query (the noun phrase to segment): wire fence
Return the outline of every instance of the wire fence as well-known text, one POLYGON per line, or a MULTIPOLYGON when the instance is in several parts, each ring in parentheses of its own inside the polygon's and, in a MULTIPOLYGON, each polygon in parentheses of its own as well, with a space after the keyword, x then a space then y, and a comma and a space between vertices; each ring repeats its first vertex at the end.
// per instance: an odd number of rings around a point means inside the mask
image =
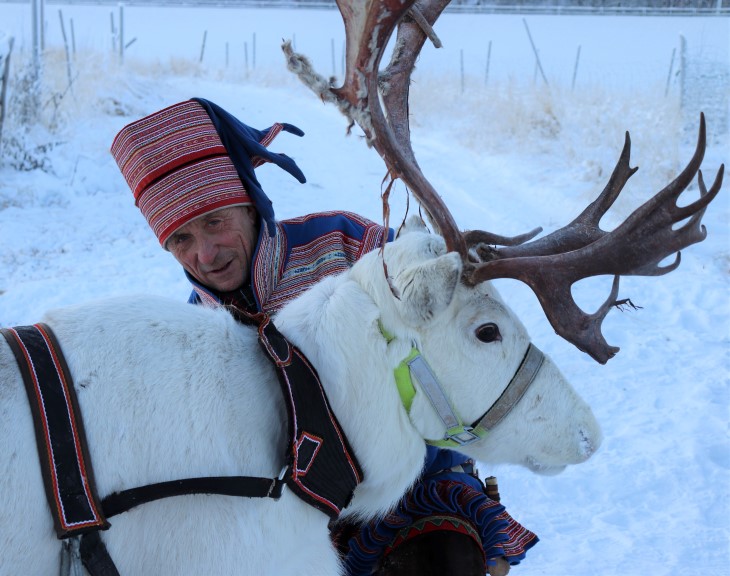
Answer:
MULTIPOLYGON (((610 15, 683 16, 730 16, 730 0, 644 0, 637 2, 622 0, 492 0, 488 1, 474 0, 452 0, 445 12, 479 13, 534 14, 610 15)), ((243 7, 321 9, 337 9, 335 0, 125 0, 125 4, 132 6, 243 7)), ((103 5, 116 6, 119 0, 41 0, 46 3, 56 5, 103 5)), ((5 3, 27 3, 29 0, 0 0, 0 4, 5 3)))
MULTIPOLYGON (((550 52, 539 29, 533 39, 527 16, 521 19, 526 37, 519 28, 507 39, 484 42, 483 53, 473 53, 473 46, 457 50, 458 62, 439 61, 435 66, 444 82, 460 86, 460 94, 493 86, 501 79, 510 81, 516 77, 537 87, 542 85, 575 92, 590 86, 597 76, 604 80, 612 74, 611 69, 597 62, 595 47, 585 46, 576 41, 571 54, 564 50, 559 54, 550 52), (518 57, 517 52, 523 51, 528 39, 531 50, 529 55, 518 57), (500 68, 509 68, 509 77, 502 69, 500 77, 500 68)), ((675 49, 670 44, 666 51, 666 61, 653 61, 649 71, 630 56, 621 61, 621 72, 648 84, 647 74, 660 77, 665 98, 676 99, 687 118, 694 122, 701 109, 718 121, 720 133, 730 132, 730 66, 726 58, 711 54, 694 36, 688 42, 681 36, 675 49)), ((43 60, 48 54, 44 35, 52 30, 57 40, 50 43, 58 49, 56 28, 61 30, 62 45, 54 64, 59 73, 64 71, 66 90, 52 101, 54 105, 68 94, 73 95, 74 81, 84 71, 76 65, 76 33, 73 17, 68 18, 61 7, 67 4, 92 5, 82 0, 60 2, 53 8, 47 0, 30 0, 32 11, 31 53, 21 40, 16 49, 29 63, 20 84, 29 104, 24 107, 24 116, 30 118, 38 106, 38 79, 42 76, 43 60)), ((252 33, 237 29, 235 38, 230 38, 218 31, 202 29, 196 34, 177 34, 186 38, 175 57, 185 52, 190 61, 211 70, 219 68, 243 71, 247 77, 259 67, 265 70, 272 51, 279 60, 281 31, 276 29, 275 51, 270 44, 271 32, 255 28, 252 33), (225 61, 221 62, 221 48, 225 45, 225 61)), ((108 4, 107 34, 103 43, 110 62, 124 66, 127 51, 132 58, 139 55, 140 46, 144 45, 146 53, 164 57, 158 50, 172 50, 171 45, 161 48, 152 42, 149 29, 125 27, 126 15, 153 5, 172 9, 196 6, 231 6, 235 3, 221 0, 159 0, 152 2, 98 0, 92 4, 108 4)), ((331 62, 332 78, 344 76, 344 43, 343 39, 318 35, 321 44, 328 47, 319 49, 320 62, 331 62)), ((8 83, 9 56, 0 52, 0 93, 5 94, 8 83)), ((263 4, 310 6, 316 2, 292 1, 266 2, 260 1, 247 3, 239 0, 234 6, 239 9, 244 4, 260 8, 263 4)), ((82 22, 78 29, 82 36, 93 28, 98 34, 99 26, 82 22)), ((0 98, 0 125, 6 106, 0 98)), ((298 38, 293 34, 294 49, 298 38)))
POLYGON ((14 44, 14 37, 5 35, 0 31, 0 156, 2 153, 2 133, 4 121, 6 114, 6 100, 10 66, 10 59, 14 44))

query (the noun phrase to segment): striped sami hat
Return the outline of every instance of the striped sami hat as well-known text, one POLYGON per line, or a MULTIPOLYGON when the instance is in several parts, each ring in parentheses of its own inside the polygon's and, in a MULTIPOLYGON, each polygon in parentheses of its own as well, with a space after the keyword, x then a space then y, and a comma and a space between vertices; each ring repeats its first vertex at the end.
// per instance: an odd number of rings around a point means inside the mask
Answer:
MULTIPOLYGON (((163 247, 171 234, 186 223, 202 215, 228 206, 269 204, 261 207, 265 213, 268 207, 273 222, 273 211, 252 170, 270 159, 265 147, 288 125, 276 124, 263 132, 251 129, 217 107, 227 118, 222 123, 212 109, 213 104, 201 99, 195 99, 176 104, 129 124, 118 133, 113 142, 111 152, 134 195, 135 201, 163 247), (262 157, 237 153, 234 161, 222 139, 229 140, 229 147, 243 145, 252 152, 263 150, 262 157), (232 125, 235 130, 234 139, 229 133, 232 125), (248 184, 255 194, 251 194, 244 183, 248 184), (262 196, 267 202, 258 202, 262 196)), ((291 159, 283 155, 278 155, 289 160, 304 181, 303 176, 291 159)))

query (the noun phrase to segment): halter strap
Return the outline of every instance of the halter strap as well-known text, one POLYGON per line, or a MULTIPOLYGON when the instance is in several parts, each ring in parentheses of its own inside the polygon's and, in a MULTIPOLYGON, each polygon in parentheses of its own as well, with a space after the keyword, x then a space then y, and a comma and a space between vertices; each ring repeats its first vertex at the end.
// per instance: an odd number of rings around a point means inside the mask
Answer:
POLYGON ((425 393, 446 429, 443 440, 426 440, 430 444, 441 447, 457 447, 467 445, 485 436, 487 431, 478 427, 465 426, 454 410, 440 383, 423 356, 419 354, 407 363, 411 379, 415 379, 425 393))
POLYGON ((537 347, 530 343, 522 362, 509 384, 495 402, 474 425, 488 431, 492 430, 516 405, 533 382, 544 361, 544 355, 537 347))
MULTIPOLYGON (((456 448, 470 444, 484 437, 510 412, 523 396, 534 380, 544 361, 544 355, 537 347, 530 343, 521 363, 510 382, 500 396, 486 412, 470 426, 464 424, 454 409, 433 371, 414 343, 410 353, 394 371, 396 383, 402 403, 409 415, 413 400, 417 392, 413 382, 415 380, 426 395, 446 429, 443 439, 437 440, 426 440, 428 444, 439 447, 456 448)), ((387 332, 380 323, 380 331, 389 344, 396 337, 387 332)))

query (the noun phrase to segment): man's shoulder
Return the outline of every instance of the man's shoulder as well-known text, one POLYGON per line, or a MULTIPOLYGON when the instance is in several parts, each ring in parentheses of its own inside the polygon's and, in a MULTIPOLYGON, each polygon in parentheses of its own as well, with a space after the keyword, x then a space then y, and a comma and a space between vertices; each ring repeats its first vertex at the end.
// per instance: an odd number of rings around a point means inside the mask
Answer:
POLYGON ((360 215, 345 211, 330 211, 310 214, 281 221, 280 225, 288 241, 296 245, 308 243, 318 238, 329 236, 335 232, 352 241, 368 241, 372 237, 381 238, 383 230, 382 226, 360 215))
MULTIPOLYGON (((359 214, 342 210, 326 212, 318 212, 280 221, 279 223, 287 238, 296 242, 311 239, 335 232, 340 232, 352 240, 378 244, 383 240, 385 227, 359 214)), ((394 231, 388 228, 386 236, 388 243, 394 238, 394 231)))
POLYGON ((380 226, 369 219, 358 214, 346 211, 324 211, 305 215, 281 221, 281 224, 286 227, 302 227, 315 226, 330 227, 334 229, 341 227, 357 226, 363 228, 376 226, 380 226))

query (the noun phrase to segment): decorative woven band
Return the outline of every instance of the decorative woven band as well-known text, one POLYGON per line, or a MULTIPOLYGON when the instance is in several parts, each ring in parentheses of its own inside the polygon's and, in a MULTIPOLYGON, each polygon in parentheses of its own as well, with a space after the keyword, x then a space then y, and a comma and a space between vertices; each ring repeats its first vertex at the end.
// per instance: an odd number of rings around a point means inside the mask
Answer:
POLYGON ((181 166, 188 164, 198 159, 227 153, 215 128, 204 108, 197 102, 191 100, 173 105, 130 124, 123 128, 115 138, 111 148, 112 154, 135 197, 137 204, 141 194, 150 183, 181 166))

